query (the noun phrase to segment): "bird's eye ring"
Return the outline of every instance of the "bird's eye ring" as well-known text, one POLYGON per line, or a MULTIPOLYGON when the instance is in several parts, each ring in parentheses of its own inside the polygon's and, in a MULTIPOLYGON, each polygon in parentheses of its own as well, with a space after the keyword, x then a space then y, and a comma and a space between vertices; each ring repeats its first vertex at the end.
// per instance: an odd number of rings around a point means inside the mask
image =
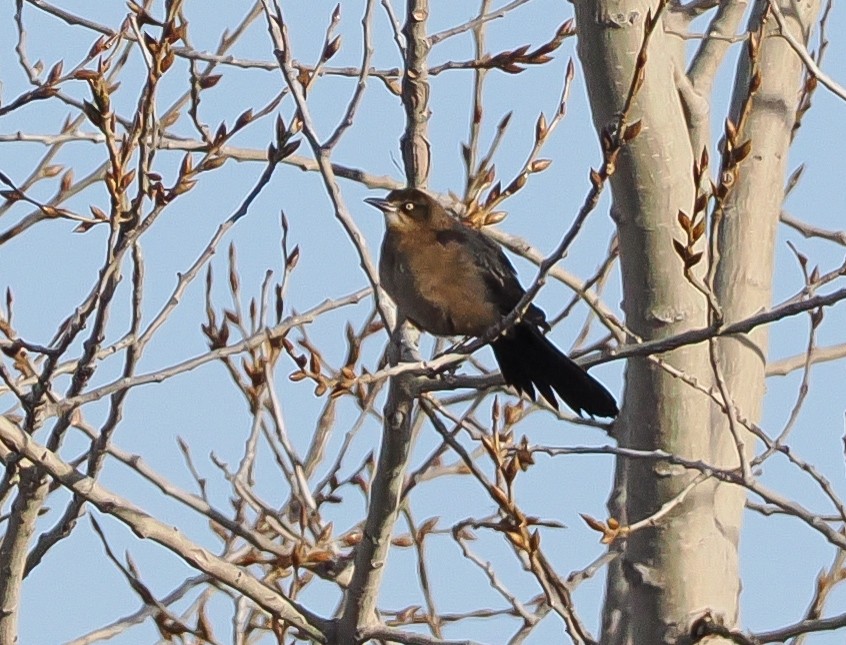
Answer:
POLYGON ((408 212, 411 212, 414 208, 414 204, 411 202, 405 202, 403 205, 403 209, 408 212))

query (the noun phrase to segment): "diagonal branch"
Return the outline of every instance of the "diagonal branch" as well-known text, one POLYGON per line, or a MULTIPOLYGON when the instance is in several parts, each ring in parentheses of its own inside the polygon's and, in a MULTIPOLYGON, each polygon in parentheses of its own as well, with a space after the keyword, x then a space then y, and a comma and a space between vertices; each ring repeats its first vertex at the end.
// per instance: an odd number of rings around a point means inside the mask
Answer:
POLYGON ((0 417, 0 439, 12 450, 37 465, 50 476, 72 492, 84 498, 104 513, 113 516, 129 527, 137 536, 154 541, 181 557, 185 562, 248 597, 260 607, 273 616, 291 623, 318 643, 328 642, 324 634, 328 623, 253 577, 244 573, 241 568, 213 554, 187 538, 175 528, 157 520, 123 498, 106 489, 89 477, 83 475, 61 459, 53 452, 38 443, 4 417, 0 417))

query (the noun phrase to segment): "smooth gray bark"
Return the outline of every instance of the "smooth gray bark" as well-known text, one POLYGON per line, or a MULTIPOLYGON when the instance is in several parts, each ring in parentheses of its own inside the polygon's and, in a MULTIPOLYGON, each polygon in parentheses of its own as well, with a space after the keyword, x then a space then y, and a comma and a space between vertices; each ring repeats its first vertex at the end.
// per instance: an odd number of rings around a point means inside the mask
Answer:
MULTIPOLYGON (((611 182, 614 218, 618 226, 626 321, 630 330, 645 341, 708 325, 707 299, 684 277, 682 262, 673 248, 673 239, 685 239, 676 217, 679 210, 691 214, 694 200, 693 162, 702 152, 691 143, 700 139, 701 127, 694 128, 680 96, 680 82, 686 82, 689 97, 698 90, 684 75, 681 43, 658 25, 649 44, 644 84, 637 96, 627 123, 642 119, 643 132, 626 147, 611 182)), ((707 611, 727 625, 737 625, 740 586, 738 548, 745 494, 744 488, 711 480, 696 486, 673 511, 656 526, 636 532, 620 547, 622 555, 609 570, 601 642, 607 645, 687 642, 691 623, 707 611)), ((658 448, 725 468, 740 468, 740 451, 749 459, 755 445, 742 430, 733 435, 718 400, 690 384, 709 387, 721 378, 738 415, 753 422, 758 419, 763 393, 766 334, 762 329, 752 334, 718 341, 711 358, 707 342, 659 355, 659 361, 632 359, 626 372, 626 398, 615 432, 621 446, 646 450, 658 448), (685 378, 670 375, 658 362, 663 362, 685 378)), ((740 141, 752 138, 752 154, 740 165, 737 183, 727 196, 725 216, 717 242, 719 253, 713 294, 729 323, 770 304, 774 234, 779 218, 786 161, 801 75, 801 61, 769 27, 759 54, 764 83, 754 99, 740 141)), ((614 123, 632 79, 648 10, 654 13, 659 3, 605 0, 598 2, 577 1, 578 51, 585 72, 595 126, 600 133, 614 123)), ((687 487, 695 473, 660 463, 619 459, 609 511, 624 523, 634 523, 649 516, 687 487)), ((733 110, 735 119, 748 87, 748 65, 740 64, 733 110)), ((765 1, 754 10, 749 30, 756 29, 765 1)), ((818 5, 803 2, 806 17, 816 15, 818 5)), ((701 262, 696 275, 702 279, 707 261, 701 262)))

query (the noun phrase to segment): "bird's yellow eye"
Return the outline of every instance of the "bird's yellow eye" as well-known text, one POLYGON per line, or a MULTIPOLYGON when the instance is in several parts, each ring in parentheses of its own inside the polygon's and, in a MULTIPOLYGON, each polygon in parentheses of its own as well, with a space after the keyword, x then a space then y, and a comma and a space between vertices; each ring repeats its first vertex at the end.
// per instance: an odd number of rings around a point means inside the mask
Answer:
POLYGON ((402 207, 405 211, 410 212, 414 209, 414 204, 411 202, 405 202, 402 207))

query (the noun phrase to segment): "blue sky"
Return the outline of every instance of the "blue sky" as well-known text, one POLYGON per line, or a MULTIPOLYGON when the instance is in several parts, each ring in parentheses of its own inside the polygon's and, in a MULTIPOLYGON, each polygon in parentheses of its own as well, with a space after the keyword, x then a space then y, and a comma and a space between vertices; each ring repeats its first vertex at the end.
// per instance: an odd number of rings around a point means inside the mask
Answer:
MULTIPOLYGON (((354 249, 335 219, 318 175, 283 166, 213 258, 216 304, 227 307, 225 245, 236 245, 243 293, 257 297, 266 270, 281 271, 279 213, 283 208, 302 258, 292 278, 286 311, 302 311, 327 298, 339 297, 365 285, 354 249)), ((231 490, 208 458, 211 453, 231 465, 237 463, 250 427, 250 415, 221 365, 213 364, 158 385, 133 390, 114 441, 180 486, 195 490, 175 440, 186 440, 217 504, 224 509, 231 490)), ((22 643, 61 643, 137 609, 140 603, 109 562, 84 518, 74 535, 57 546, 24 583, 20 639, 22 643)), ((14 290, 16 330, 30 341, 47 344, 59 324, 90 289, 103 256, 104 230, 71 235, 72 224, 46 221, 0 248, 0 287, 14 290)), ((741 602, 744 627, 767 630, 802 618, 818 572, 832 561, 834 549, 796 519, 748 515, 741 544, 744 585, 741 602)), ((601 162, 578 64, 566 116, 541 155, 554 163, 506 205, 510 216, 499 226, 549 253, 577 212, 589 188, 588 170, 601 162)), ((143 242, 148 278, 144 309, 148 322, 169 298, 178 273, 186 270, 261 174, 262 164, 229 162, 169 209, 143 242)), ((527 513, 562 521, 568 529, 544 531, 544 546, 562 575, 584 567, 605 549, 577 513, 603 517, 614 465, 610 457, 546 458, 519 479, 519 495, 527 513)), ((807 171, 785 206, 792 215, 827 229, 842 230, 846 204, 839 142, 846 140, 843 102, 820 87, 791 152, 790 168, 804 162, 807 171)), ((499 177, 512 178, 529 152, 537 113, 555 111, 568 58, 576 56, 572 39, 556 52, 554 62, 514 75, 490 72, 486 85, 483 149, 504 113, 514 113, 496 162, 499 177)), ((842 443, 844 412, 843 363, 815 365, 804 412, 791 436, 791 446, 828 477, 841 495, 846 492, 842 443)), ((372 79, 354 124, 336 150, 333 160, 401 180, 398 142, 404 123, 399 100, 372 79)), ((472 74, 453 70, 432 78, 432 189, 461 192, 464 179, 459 144, 467 139, 472 74)), ((431 537, 432 583, 442 613, 502 604, 479 571, 468 564, 447 535, 431 537)), ((222 119, 231 124, 245 108, 265 105, 284 85, 279 72, 224 67, 221 83, 204 94, 200 115, 214 129, 222 119)), ((204 352, 202 279, 189 289, 180 306, 145 354, 139 372, 149 372, 204 352)), ((26 5, 27 54, 49 69, 60 58, 69 70, 88 50, 97 36, 26 5)), ((411 498, 415 521, 439 515, 441 527, 495 510, 479 489, 467 478, 446 478, 423 485, 411 498)), ((534 0, 506 19, 489 23, 488 46, 492 52, 546 41, 572 12, 571 5, 553 0, 534 0)), ((214 550, 218 544, 202 519, 192 516, 123 466, 109 462, 100 481, 214 550)), ((122 524, 94 512, 116 553, 130 552, 147 584, 162 597, 192 572, 158 546, 136 539, 122 524)), ((825 273, 843 262, 842 246, 802 237, 783 227, 778 241, 774 302, 799 291, 803 279, 786 241, 791 241, 825 273)), ((295 367, 283 357, 279 369, 279 392, 293 444, 306 448, 322 405, 306 382, 290 383, 285 376, 295 367)), ((283 3, 296 59, 312 62, 319 54, 333 2, 283 3)), ((606 194, 562 266, 582 278, 591 276, 603 259, 613 231, 606 194)), ((252 3, 185 3, 192 47, 213 50, 223 29, 235 25, 252 3)), ((391 610, 421 603, 412 549, 392 552, 380 603, 391 610)), ((609 442, 601 431, 567 424, 539 412, 520 427, 533 443, 598 446, 609 442)), ((345 356, 343 324, 361 325, 373 303, 366 302, 333 313, 308 329, 309 337, 336 366, 345 356)), ((354 84, 348 78, 326 77, 318 80, 308 98, 318 131, 325 136, 342 115, 354 84)), ((0 6, 0 76, 3 105, 29 88, 15 56, 14 3, 0 6)), ((70 109, 45 100, 0 118, 0 133, 54 134, 70 109)), ((821 512, 830 512, 806 475, 775 457, 762 477, 765 483, 821 512)), ((473 547, 495 563, 510 589, 526 602, 540 591, 499 539, 483 537, 473 547)), ((799 372, 769 379, 762 426, 774 433, 787 421, 800 381, 799 372)), ((379 214, 361 200, 379 193, 342 181, 343 196, 375 259, 382 230, 379 214)), ((332 65, 356 65, 360 60, 362 2, 344 2, 339 29, 344 42, 332 65)), ((809 319, 800 315, 770 328, 771 356, 775 360, 804 351, 809 319)), ((38 143, 3 144, 0 150, 0 170, 21 183, 46 149, 38 143)), ((65 1, 59 6, 117 29, 126 13, 124 2, 65 1)), ((846 16, 835 6, 827 29, 832 38, 823 67, 837 78, 846 59, 846 16)), ((82 177, 103 159, 103 148, 81 141, 63 148, 56 160, 82 177)), ((445 635, 497 643, 515 627, 510 622, 478 620, 448 628, 445 635)), ((113 100, 120 114, 132 113, 142 81, 142 62, 135 50, 113 100)), ((263 20, 258 20, 231 52, 238 58, 272 61, 272 49, 263 20)), ((477 2, 431 1, 431 32, 471 19, 477 2)), ((603 589, 601 575, 578 588, 574 602, 588 625, 596 634, 603 589)), ((373 65, 392 68, 400 63, 383 11, 376 10, 373 65)), ((272 504, 284 501, 285 487, 267 454, 261 454, 258 488, 272 504)), ((472 40, 465 34, 442 42, 432 52, 431 64, 473 57, 472 40)), ((264 149, 272 136, 273 118, 265 118, 238 135, 232 145, 264 149)), ((842 305, 827 312, 817 338, 822 347, 844 342, 842 305)), ((130 280, 124 279, 108 329, 111 342, 126 332, 130 280)), ((160 106, 166 106, 186 89, 187 67, 180 59, 161 87, 160 106)), ((331 613, 339 596, 326 584, 307 589, 303 600, 323 615, 331 613)), ((552 332, 557 345, 569 349, 587 310, 580 306, 552 332)), ((731 88, 731 56, 719 78, 714 111, 715 131, 719 131, 731 88)), ((370 420, 356 438, 349 465, 378 446, 379 425, 370 420)), ((333 521, 344 530, 362 514, 363 500, 348 492, 333 521)), ((550 313, 557 312, 572 295, 561 285, 549 284, 537 300, 550 313)), ((338 428, 328 450, 336 450, 355 417, 355 407, 345 400, 338 408, 338 428)), ((103 189, 95 186, 69 201, 69 207, 86 214, 90 204, 108 205, 103 189)), ((592 370, 619 397, 622 392, 622 365, 613 363, 592 370)), ((549 616, 527 642, 559 642, 562 625, 549 616)), ((415 447, 412 469, 439 443, 431 428, 424 428, 415 447)), ((156 641, 151 621, 110 642, 126 644, 156 641)), ((373 371, 385 340, 384 333, 366 341, 364 362, 373 371)), ((58 492, 38 528, 49 528, 61 513, 68 495, 58 492)), ((95 376, 93 386, 109 382, 119 374, 120 360, 106 360, 95 376)), ((174 176, 182 153, 161 153, 156 168, 165 176, 174 176)), ((606 303, 619 312, 619 276, 614 273, 603 295, 606 303)), ((0 217, 0 233, 30 211, 18 206, 0 217)), ((846 611, 846 591, 833 593, 826 613, 846 611)), ((809 636, 808 645, 840 644, 843 634, 809 636)), ((101 423, 106 408, 96 403, 85 410, 90 424, 101 423)), ((62 449, 70 459, 87 445, 76 435, 62 449)), ((62 86, 71 96, 88 98, 84 82, 62 86)), ((535 275, 531 264, 514 259, 525 284, 535 275)), ((45 181, 31 195, 48 200, 56 185, 45 181)), ((227 622, 217 620, 218 640, 230 641, 227 622)), ((228 617, 226 601, 219 596, 209 606, 228 617)), ((293 103, 286 98, 279 111, 290 121, 293 103)), ((192 135, 184 117, 174 132, 192 135)))

